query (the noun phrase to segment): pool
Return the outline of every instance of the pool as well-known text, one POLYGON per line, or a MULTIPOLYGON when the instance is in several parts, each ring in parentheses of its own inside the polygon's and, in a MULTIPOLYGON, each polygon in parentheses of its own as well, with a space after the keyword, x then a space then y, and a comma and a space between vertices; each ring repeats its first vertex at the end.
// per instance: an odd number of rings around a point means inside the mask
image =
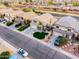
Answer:
POLYGON ((10 59, 18 59, 16 55, 14 55, 9 58, 10 59))

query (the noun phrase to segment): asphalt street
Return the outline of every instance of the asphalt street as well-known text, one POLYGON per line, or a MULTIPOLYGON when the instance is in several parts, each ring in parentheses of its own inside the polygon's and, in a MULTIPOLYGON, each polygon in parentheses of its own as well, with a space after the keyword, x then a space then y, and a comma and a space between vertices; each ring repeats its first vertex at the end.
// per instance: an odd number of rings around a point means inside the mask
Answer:
POLYGON ((17 48, 22 48, 28 51, 29 55, 34 59, 71 59, 71 58, 59 52, 58 52, 55 50, 47 46, 40 42, 38 42, 38 41, 25 36, 17 32, 11 30, 7 28, 0 25, 0 36, 6 41, 12 45, 17 48))
MULTIPOLYGON (((58 17, 64 17, 68 15, 63 14, 65 15, 61 14, 55 14, 55 13, 51 15, 58 17)), ((79 20, 79 16, 71 16, 77 19, 78 20, 79 20)))

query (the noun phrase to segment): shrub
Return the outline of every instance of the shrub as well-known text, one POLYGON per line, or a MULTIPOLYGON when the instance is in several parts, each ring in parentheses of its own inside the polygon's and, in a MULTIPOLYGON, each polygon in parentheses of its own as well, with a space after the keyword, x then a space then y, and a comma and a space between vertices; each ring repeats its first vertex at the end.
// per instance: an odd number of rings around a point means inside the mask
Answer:
POLYGON ((22 25, 21 23, 17 24, 16 23, 15 27, 18 27, 22 25))
POLYGON ((33 36, 36 38, 40 39, 44 39, 46 34, 47 36, 48 34, 49 33, 41 32, 36 32, 32 34, 34 35, 33 36))
POLYGON ((9 59, 10 55, 11 54, 7 51, 3 52, 0 54, 0 59, 9 59))
POLYGON ((0 18, 4 18, 5 15, 0 15, 0 18))
POLYGON ((37 13, 39 15, 44 14, 41 12, 34 12, 37 13))
POLYGON ((9 5, 9 3, 8 2, 4 2, 4 5, 8 7, 9 5))
POLYGON ((48 4, 51 5, 54 3, 51 1, 49 1, 48 4))
POLYGON ((32 11, 31 10, 30 8, 25 8, 21 11, 28 12, 32 11))
POLYGON ((60 46, 64 46, 65 45, 68 43, 68 39, 64 37, 61 37, 60 42, 60 46))
POLYGON ((66 5, 69 3, 65 2, 63 3, 66 5))
POLYGON ((72 2, 72 5, 75 6, 79 6, 79 2, 72 2))

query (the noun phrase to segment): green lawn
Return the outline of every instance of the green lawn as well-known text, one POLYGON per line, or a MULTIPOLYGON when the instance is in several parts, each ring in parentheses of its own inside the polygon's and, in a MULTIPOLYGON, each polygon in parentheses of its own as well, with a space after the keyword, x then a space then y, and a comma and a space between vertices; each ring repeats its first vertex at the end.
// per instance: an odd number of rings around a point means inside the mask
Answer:
POLYGON ((34 34, 33 32, 33 37, 37 38, 41 40, 45 38, 46 35, 48 35, 48 33, 42 32, 35 32, 34 34))

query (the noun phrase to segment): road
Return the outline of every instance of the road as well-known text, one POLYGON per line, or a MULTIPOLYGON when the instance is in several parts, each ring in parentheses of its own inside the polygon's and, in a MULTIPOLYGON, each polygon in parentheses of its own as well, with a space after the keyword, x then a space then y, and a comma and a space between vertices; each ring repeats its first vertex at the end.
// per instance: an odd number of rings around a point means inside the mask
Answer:
POLYGON ((58 17, 58 18, 67 16, 71 16, 79 20, 79 16, 75 14, 72 14, 68 13, 70 14, 58 12, 49 11, 37 10, 35 11, 39 12, 48 13, 53 15, 54 16, 58 17))
MULTIPOLYGON (((60 17, 64 17, 68 15, 58 14, 52 14, 53 16, 60 17)), ((79 17, 77 16, 71 16, 73 17, 79 20, 79 17)))
POLYGON ((28 51, 29 55, 32 57, 34 58, 32 59, 71 59, 71 58, 53 49, 47 46, 40 42, 39 42, 36 40, 31 39, 17 32, 11 30, 7 28, 0 25, 0 35, 4 40, 8 42, 12 45, 17 48, 22 48, 28 51))

